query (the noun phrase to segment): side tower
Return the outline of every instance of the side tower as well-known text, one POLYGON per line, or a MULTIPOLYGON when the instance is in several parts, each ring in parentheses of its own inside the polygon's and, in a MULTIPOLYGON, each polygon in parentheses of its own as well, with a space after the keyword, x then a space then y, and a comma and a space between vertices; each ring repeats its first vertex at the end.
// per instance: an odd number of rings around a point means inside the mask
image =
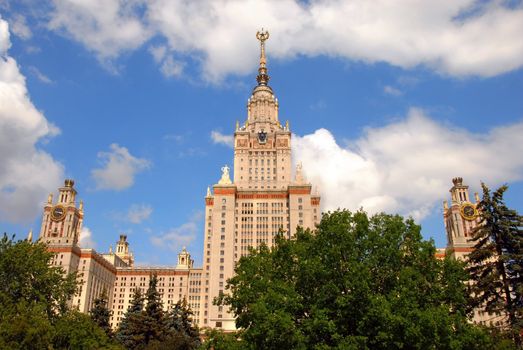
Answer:
POLYGON ((57 200, 53 202, 53 194, 49 195, 48 200, 44 208, 41 228, 39 236, 39 240, 48 244, 50 251, 56 253, 53 263, 62 267, 66 273, 77 270, 80 256, 80 250, 78 246, 78 242, 82 226, 83 218, 83 203, 81 202, 77 206, 76 199, 77 192, 74 188, 74 181, 70 179, 66 179, 62 188, 60 186, 57 200))
POLYGON ((129 243, 127 240, 127 235, 123 234, 119 235, 119 240, 116 244, 116 256, 117 256, 130 267, 133 267, 134 263, 134 257, 132 253, 130 252, 129 247, 129 243))
POLYGON ((256 248, 263 244, 272 247, 276 236, 281 230, 288 239, 294 235, 297 227, 314 228, 321 218, 320 207, 320 196, 312 193, 312 185, 304 179, 300 164, 296 167, 295 178, 292 178, 291 143, 291 134, 288 121, 283 126, 280 122, 278 112, 279 104, 272 88, 268 85, 269 77, 266 63, 265 44, 269 37, 269 32, 257 32, 256 38, 260 41, 261 53, 256 85, 247 103, 247 118, 243 126, 237 121, 234 136, 234 173, 233 182, 228 165, 222 168, 222 177, 212 188, 208 188, 206 198, 202 290, 200 306, 200 326, 230 330, 235 330, 235 320, 225 307, 212 305, 215 297, 226 292, 225 287, 227 279, 233 276, 235 265, 241 257, 248 254, 250 248, 256 248))
POLYGON ((472 203, 469 196, 469 187, 463 184, 463 178, 457 177, 452 180, 454 186, 450 189, 451 197, 450 207, 448 202, 444 200, 444 220, 447 236, 447 252, 456 259, 462 259, 473 249, 474 243, 470 241, 472 235, 472 231, 478 224, 478 213, 476 206, 479 201, 477 193, 475 195, 475 203, 472 203))

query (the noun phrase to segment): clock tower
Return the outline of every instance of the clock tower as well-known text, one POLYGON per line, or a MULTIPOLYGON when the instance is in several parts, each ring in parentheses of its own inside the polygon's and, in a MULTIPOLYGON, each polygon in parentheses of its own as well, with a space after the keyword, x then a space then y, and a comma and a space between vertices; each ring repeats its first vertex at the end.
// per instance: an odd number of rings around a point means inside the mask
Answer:
POLYGON ((454 186, 450 189, 451 197, 450 207, 448 202, 444 200, 444 220, 447 236, 448 243, 447 248, 448 253, 452 256, 459 259, 463 259, 468 253, 472 251, 474 244, 471 240, 472 236, 472 231, 478 224, 478 213, 476 206, 479 201, 477 193, 475 195, 475 203, 472 203, 469 196, 469 187, 463 184, 463 178, 457 177, 452 180, 454 186))
POLYGON ((49 194, 48 201, 44 208, 42 223, 39 239, 50 245, 76 246, 78 242, 83 220, 83 202, 80 202, 78 208, 75 201, 77 192, 74 188, 74 181, 70 179, 66 179, 63 187, 59 187, 59 192, 57 200, 53 202, 53 194, 49 194))
POLYGON ((294 178, 292 177, 291 146, 291 133, 288 121, 283 126, 279 120, 279 104, 272 88, 268 85, 269 79, 266 59, 265 44, 269 37, 269 33, 263 30, 255 35, 260 42, 261 51, 256 85, 247 101, 247 118, 243 124, 236 123, 234 135, 234 156, 233 179, 231 179, 228 166, 223 166, 221 179, 213 187, 208 189, 205 199, 205 221, 202 290, 200 302, 199 325, 203 327, 218 328, 229 330, 235 330, 235 319, 226 307, 213 305, 213 301, 217 296, 228 292, 225 287, 228 278, 233 277, 235 265, 241 257, 249 254, 249 249, 258 247, 263 244, 269 247, 274 245, 276 236, 281 232, 286 238, 293 238, 298 226, 314 229, 321 219, 320 206, 320 196, 312 191, 312 185, 303 177, 301 163, 297 165, 294 178))

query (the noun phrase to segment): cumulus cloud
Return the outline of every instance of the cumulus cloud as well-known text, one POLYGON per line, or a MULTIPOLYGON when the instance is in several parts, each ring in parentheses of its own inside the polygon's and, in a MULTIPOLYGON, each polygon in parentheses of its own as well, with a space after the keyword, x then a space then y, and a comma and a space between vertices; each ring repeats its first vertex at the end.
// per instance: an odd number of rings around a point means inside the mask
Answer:
POLYGON ((118 144, 110 144, 110 152, 98 152, 98 158, 103 164, 102 168, 92 169, 91 174, 96 183, 96 189, 103 190, 103 189, 118 190, 122 190, 128 188, 133 185, 136 174, 144 170, 149 168, 151 163, 146 159, 142 158, 138 158, 130 154, 127 148, 119 146, 118 144))
POLYGON ((203 211, 199 211, 190 217, 188 221, 177 227, 170 229, 165 233, 160 235, 152 236, 151 239, 152 244, 158 247, 167 248, 175 252, 179 252, 183 247, 188 245, 195 240, 199 228, 199 224, 203 218, 203 211))
POLYGON ((52 30, 57 31, 81 43, 87 48, 95 53, 101 62, 108 63, 108 67, 112 68, 111 60, 121 54, 138 48, 150 37, 149 32, 138 16, 141 11, 142 2, 137 0, 127 1, 107 0, 74 1, 64 0, 53 0, 53 8, 48 26, 52 30))
POLYGON ((153 57, 155 62, 160 64, 160 71, 166 78, 177 77, 183 73, 184 63, 176 60, 169 54, 166 46, 161 45, 159 46, 153 46, 149 48, 149 51, 153 57))
POLYGON ((79 246, 83 248, 95 248, 96 244, 92 238, 92 233, 90 229, 84 226, 81 231, 80 234, 79 242, 79 246))
POLYGON ((11 29, 14 34, 20 38, 24 40, 29 40, 32 36, 32 32, 26 22, 26 18, 20 14, 16 14, 10 21, 11 29))
POLYGON ((8 55, 8 50, 11 45, 7 22, 0 18, 0 158, 2 162, 0 169, 0 220, 12 222, 30 222, 40 213, 42 205, 50 189, 58 187, 63 177, 63 166, 49 154, 38 147, 38 143, 59 134, 59 129, 51 124, 45 117, 33 104, 27 90, 25 78, 21 73, 16 61, 8 55))
POLYGON ((129 209, 126 216, 127 221, 134 224, 139 224, 145 220, 149 218, 152 213, 153 209, 150 205, 142 204, 133 204, 129 209))
POLYGON ((221 132, 213 130, 211 133, 211 138, 214 144, 222 144, 232 148, 234 145, 234 139, 233 135, 226 135, 221 133, 221 132))
POLYGON ((302 2, 295 0, 269 1, 200 1, 194 2, 162 0, 141 1, 95 0, 80 2, 55 0, 49 28, 59 31, 83 44, 101 58, 112 58, 140 47, 152 37, 157 37, 164 41, 162 59, 156 59, 164 74, 179 75, 184 62, 173 60, 173 53, 192 63, 200 63, 203 78, 216 83, 229 74, 244 74, 252 71, 256 63, 257 47, 254 34, 263 24, 270 29, 272 39, 267 43, 271 58, 288 59, 299 55, 340 57, 369 63, 382 62, 405 68, 424 65, 442 73, 458 76, 492 76, 516 69, 523 66, 523 7, 501 1, 479 2, 472 0, 418 1, 369 1, 363 0, 302 2))
POLYGON ((451 185, 450 179, 460 175, 468 184, 478 187, 480 180, 494 186, 507 181, 517 181, 523 179, 523 145, 520 140, 523 129, 523 122, 496 128, 485 134, 476 134, 436 122, 419 109, 412 108, 403 120, 381 127, 367 129, 362 137, 346 146, 339 145, 330 131, 321 128, 312 134, 293 138, 294 161, 303 161, 304 172, 310 182, 320 187, 323 208, 327 210, 343 207, 354 209, 363 207, 370 212, 395 212, 421 219, 428 215, 437 206, 441 206, 441 202, 451 185))
POLYGON ((389 85, 385 85, 383 89, 384 93, 394 96, 398 96, 402 95, 402 91, 389 85))

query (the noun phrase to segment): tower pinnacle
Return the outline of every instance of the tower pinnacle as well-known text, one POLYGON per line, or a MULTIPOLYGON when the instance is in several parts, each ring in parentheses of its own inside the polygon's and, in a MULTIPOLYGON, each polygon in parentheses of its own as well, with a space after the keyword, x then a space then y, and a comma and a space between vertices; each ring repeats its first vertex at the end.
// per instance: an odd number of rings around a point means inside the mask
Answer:
POLYGON ((269 32, 263 30, 256 32, 256 37, 260 42, 261 51, 260 56, 260 62, 259 66, 257 79, 258 85, 266 86, 270 78, 267 72, 266 60, 265 49, 265 41, 269 39, 269 32))

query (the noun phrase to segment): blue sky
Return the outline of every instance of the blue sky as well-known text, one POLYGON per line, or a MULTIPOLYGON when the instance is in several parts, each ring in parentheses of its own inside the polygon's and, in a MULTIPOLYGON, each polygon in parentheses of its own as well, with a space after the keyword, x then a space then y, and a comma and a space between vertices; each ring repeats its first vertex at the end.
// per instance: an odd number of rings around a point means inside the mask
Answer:
POLYGON ((204 198, 207 186, 218 182, 223 164, 232 165, 231 137, 236 120, 246 120, 246 102, 255 83, 259 47, 254 34, 263 26, 272 34, 267 44, 270 83, 280 101, 280 119, 291 121, 294 161, 302 161, 305 174, 321 193, 323 209, 363 207, 370 212, 384 211, 414 216, 422 225, 424 235, 443 247, 446 243, 440 203, 447 198, 452 176, 462 176, 475 192, 483 180, 492 188, 508 182, 507 204, 523 212, 523 41, 523 7, 521 2, 486 1, 392 2, 347 1, 343 2, 255 2, 203 1, 199 2, 90 0, 37 2, 0 0, 0 181, 0 230, 23 236, 30 229, 39 232, 42 206, 49 192, 55 191, 65 178, 73 178, 85 208, 83 244, 105 252, 121 233, 127 233, 138 264, 175 265, 175 254, 186 244, 197 265, 201 264, 204 198))

